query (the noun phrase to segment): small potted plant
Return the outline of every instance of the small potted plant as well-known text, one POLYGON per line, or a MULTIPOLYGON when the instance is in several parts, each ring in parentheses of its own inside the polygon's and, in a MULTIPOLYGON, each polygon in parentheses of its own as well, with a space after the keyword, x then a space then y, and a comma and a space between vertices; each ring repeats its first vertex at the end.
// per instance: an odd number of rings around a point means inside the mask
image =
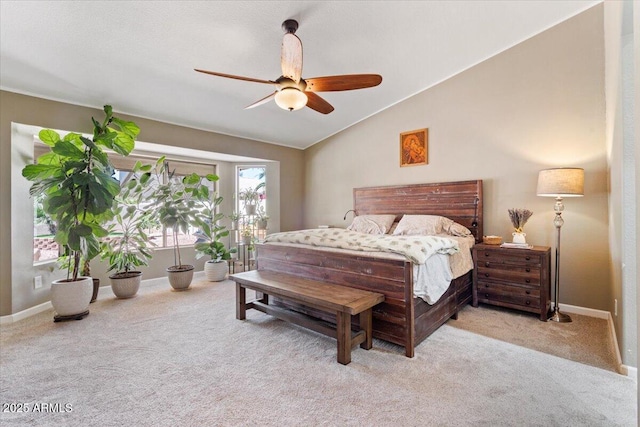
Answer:
POLYGON ((253 237, 253 233, 249 225, 242 229, 241 233, 242 243, 248 246, 251 242, 253 237))
POLYGON ((231 221, 231 230, 237 230, 238 228, 238 224, 240 219, 240 215, 236 212, 232 212, 228 217, 231 221))
POLYGON ((269 217, 262 206, 260 206, 257 211, 256 225, 259 230, 266 230, 268 225, 268 221, 269 217))
POLYGON ((104 225, 113 217, 112 206, 120 188, 119 182, 113 176, 114 169, 104 149, 109 149, 126 156, 133 150, 139 129, 135 123, 125 121, 113 116, 112 107, 108 105, 104 107, 105 117, 102 123, 92 118, 94 128, 92 140, 76 133, 70 133, 62 137, 52 129, 40 130, 39 137, 42 142, 51 147, 51 151, 39 156, 35 164, 25 166, 21 174, 33 183, 29 191, 32 196, 42 196, 44 212, 54 221, 56 231, 55 240, 64 250, 64 256, 67 260, 67 278, 53 282, 51 288, 51 302, 57 314, 53 321, 80 319, 89 314, 88 308, 93 292, 93 282, 91 277, 81 277, 82 262, 90 261, 100 253, 101 247, 99 239, 108 235, 104 225))
POLYGON ((135 268, 148 265, 148 260, 152 257, 149 239, 144 229, 152 228, 152 212, 144 206, 145 199, 144 194, 151 176, 151 165, 143 165, 137 161, 133 169, 134 177, 123 183, 120 194, 116 198, 116 206, 114 210, 114 222, 111 226, 109 234, 114 237, 103 245, 102 259, 107 259, 109 263, 108 271, 115 271, 115 273, 109 276, 113 293, 119 298, 130 298, 136 295, 140 285, 142 273, 135 268), (117 229, 118 233, 113 232, 117 229))
POLYGON ((245 188, 239 192, 239 199, 243 201, 243 203, 246 215, 255 215, 257 205, 260 199, 258 189, 250 188, 245 188))

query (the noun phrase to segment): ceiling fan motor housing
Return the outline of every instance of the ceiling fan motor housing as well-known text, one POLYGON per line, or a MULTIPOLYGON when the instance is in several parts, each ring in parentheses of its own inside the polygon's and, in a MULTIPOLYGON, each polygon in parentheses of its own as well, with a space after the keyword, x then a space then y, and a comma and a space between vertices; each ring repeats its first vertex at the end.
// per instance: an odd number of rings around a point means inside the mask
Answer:
POLYGON ((285 32, 286 33, 290 33, 295 34, 299 26, 299 25, 297 21, 292 19, 288 19, 283 22, 282 27, 285 32))

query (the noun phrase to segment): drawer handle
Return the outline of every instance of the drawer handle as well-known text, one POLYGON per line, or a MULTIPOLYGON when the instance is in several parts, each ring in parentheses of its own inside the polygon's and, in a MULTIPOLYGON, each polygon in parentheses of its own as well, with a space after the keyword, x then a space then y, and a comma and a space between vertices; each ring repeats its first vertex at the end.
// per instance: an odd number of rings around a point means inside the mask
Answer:
POLYGON ((485 265, 486 267, 490 267, 490 262, 486 262, 485 265))
POLYGON ((528 300, 526 300, 526 305, 530 305, 530 301, 528 300))
POLYGON ((491 255, 487 252, 484 253, 486 257, 490 256, 491 255))
POLYGON ((525 268, 527 269, 524 271, 529 272, 532 270, 530 268, 525 268))
POLYGON ((530 256, 526 256, 526 258, 525 258, 527 261, 531 259, 531 257, 530 256))
POLYGON ((485 277, 489 277, 491 275, 489 273, 485 273, 485 277))
POLYGON ((488 288, 489 286, 489 284, 485 284, 485 287, 488 288))
POLYGON ((489 293, 485 293, 485 297, 488 298, 489 297, 489 293))
POLYGON ((530 290, 526 290, 526 294, 529 295, 531 294, 531 291, 530 290))
POLYGON ((525 281, 526 283, 530 283, 530 279, 526 279, 525 281))

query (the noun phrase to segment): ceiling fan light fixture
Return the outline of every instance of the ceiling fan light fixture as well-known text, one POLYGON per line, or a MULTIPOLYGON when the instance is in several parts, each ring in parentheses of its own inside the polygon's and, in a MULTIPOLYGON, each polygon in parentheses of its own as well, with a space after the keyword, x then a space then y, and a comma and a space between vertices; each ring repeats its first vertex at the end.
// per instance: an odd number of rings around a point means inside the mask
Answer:
POLYGON ((298 110, 306 106, 308 99, 307 95, 298 89, 293 87, 286 87, 276 93, 275 97, 275 101, 278 106, 283 109, 291 111, 298 110))

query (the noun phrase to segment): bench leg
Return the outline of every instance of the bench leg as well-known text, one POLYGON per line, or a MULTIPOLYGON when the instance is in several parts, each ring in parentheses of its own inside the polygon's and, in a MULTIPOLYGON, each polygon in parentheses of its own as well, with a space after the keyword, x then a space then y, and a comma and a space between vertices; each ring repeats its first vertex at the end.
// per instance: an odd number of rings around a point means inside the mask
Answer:
POLYGON ((246 290, 240 283, 236 282, 236 319, 241 320, 245 320, 246 316, 246 290))
POLYGON ((372 348, 372 309, 368 309, 360 313, 359 317, 360 329, 366 333, 366 337, 365 341, 360 344, 361 348, 368 350, 372 348))
POLYGON ((351 363, 351 315, 343 312, 337 312, 337 345, 338 349, 337 356, 337 361, 341 364, 345 365, 351 363))

